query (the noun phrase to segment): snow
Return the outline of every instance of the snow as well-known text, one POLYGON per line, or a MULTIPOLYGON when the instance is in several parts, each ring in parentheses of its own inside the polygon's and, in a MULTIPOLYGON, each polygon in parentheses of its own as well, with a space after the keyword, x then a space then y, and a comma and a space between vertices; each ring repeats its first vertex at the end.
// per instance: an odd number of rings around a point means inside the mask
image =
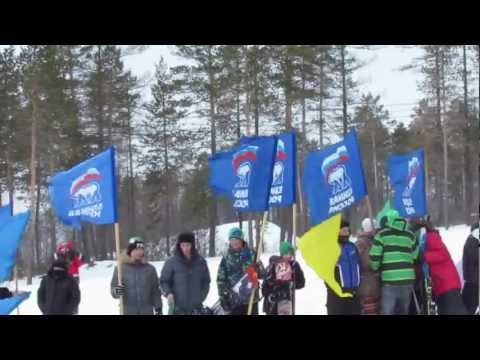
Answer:
MULTIPOLYGON (((80 283, 82 298, 79 310, 80 315, 118 315, 118 300, 113 299, 110 294, 110 283, 116 261, 102 261, 91 267, 83 266, 80 270, 80 283)), ((306 288, 296 291, 296 314, 301 315, 326 315, 326 289, 322 280, 306 264, 298 251, 297 258, 305 274, 306 282, 306 288)), ((447 230, 440 227, 440 232, 444 241, 461 276, 462 276, 462 258, 463 246, 470 232, 470 228, 465 225, 451 227, 447 230)), ((40 282, 40 277, 34 277, 32 285, 27 286, 25 279, 19 280, 19 289, 23 291, 32 291, 31 297, 20 306, 20 315, 39 315, 36 293, 40 282)), ((265 252, 261 257, 262 262, 266 265, 270 256, 278 252, 280 233, 280 227, 269 222, 265 234, 265 252)), ((216 276, 221 257, 207 258, 207 262, 212 279, 210 291, 204 305, 211 306, 218 300, 216 284, 216 276)), ((216 242, 218 248, 226 249, 228 230, 237 224, 231 224, 224 224, 217 227, 216 242)), ((156 268, 159 275, 161 271, 164 261, 151 262, 156 268)), ((16 285, 11 281, 8 286, 12 291, 16 285)), ((168 308, 164 298, 164 311, 168 308)))

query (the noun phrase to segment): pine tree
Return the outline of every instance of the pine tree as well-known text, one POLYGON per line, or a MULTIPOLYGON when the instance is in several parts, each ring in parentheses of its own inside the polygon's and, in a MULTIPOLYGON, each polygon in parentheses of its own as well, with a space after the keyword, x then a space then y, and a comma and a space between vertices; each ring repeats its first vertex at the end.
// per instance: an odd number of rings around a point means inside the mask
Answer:
MULTIPOLYGON (((159 228, 166 238, 166 253, 170 256, 170 237, 173 231, 170 227, 172 217, 172 198, 178 190, 180 173, 185 155, 187 133, 180 128, 180 120, 186 116, 186 100, 179 97, 181 89, 181 83, 173 78, 162 58, 156 66, 155 81, 151 88, 153 100, 145 106, 149 114, 143 125, 145 134, 142 138, 142 144, 147 151, 141 159, 140 164, 145 167, 150 195, 148 201, 153 213, 163 213, 163 226, 159 228), (162 204, 166 207, 161 211, 162 204)), ((160 220, 153 218, 154 223, 160 220)))

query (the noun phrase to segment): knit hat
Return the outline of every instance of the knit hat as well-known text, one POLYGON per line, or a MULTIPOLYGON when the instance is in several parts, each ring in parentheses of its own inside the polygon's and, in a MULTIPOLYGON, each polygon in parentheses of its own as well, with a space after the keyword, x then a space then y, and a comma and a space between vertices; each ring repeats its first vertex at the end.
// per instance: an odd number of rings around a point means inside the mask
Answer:
POLYGON ((374 229, 378 229, 378 225, 375 219, 366 218, 362 220, 361 227, 363 232, 369 233, 373 231, 374 229), (372 229, 372 221, 374 226, 372 229))
POLYGON ((280 255, 283 256, 291 252, 292 256, 295 252, 295 250, 293 246, 288 242, 285 241, 280 243, 280 255))
POLYGON ((195 236, 194 234, 190 232, 185 232, 187 233, 182 233, 178 235, 177 242, 177 244, 184 243, 191 243, 192 245, 193 246, 195 242, 195 236))
POLYGON ((130 256, 132 251, 137 248, 144 248, 144 242, 143 238, 136 236, 129 239, 129 244, 127 250, 127 255, 130 256))
POLYGON ((342 219, 341 223, 340 228, 349 227, 350 227, 350 222, 346 220, 342 219))
POLYGON ((230 240, 234 238, 235 238, 239 239, 244 240, 244 236, 243 232, 240 228, 234 227, 236 228, 231 228, 228 235, 228 239, 230 240))

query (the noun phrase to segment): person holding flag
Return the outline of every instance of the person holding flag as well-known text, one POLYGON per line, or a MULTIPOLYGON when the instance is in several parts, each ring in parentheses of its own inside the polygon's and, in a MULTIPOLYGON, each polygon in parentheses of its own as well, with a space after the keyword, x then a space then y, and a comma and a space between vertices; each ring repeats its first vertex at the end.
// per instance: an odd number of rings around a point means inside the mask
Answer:
POLYGON ((354 243, 350 242, 350 224, 347 220, 342 220, 338 239, 341 249, 340 256, 335 267, 335 279, 340 285, 343 292, 352 296, 344 297, 339 296, 325 283, 327 290, 327 315, 360 315, 361 312, 359 299, 357 293, 360 283, 360 259, 358 251, 354 243))
POLYGON ((264 297, 263 310, 267 315, 294 315, 293 309, 294 291, 304 288, 305 284, 305 278, 302 270, 298 262, 294 260, 295 248, 288 242, 280 242, 280 256, 272 256, 269 260, 269 265, 267 269, 264 281, 262 285, 262 293, 264 297))
POLYGON ((220 301, 223 308, 232 315, 248 315, 248 302, 252 291, 254 291, 254 304, 252 314, 258 314, 258 303, 259 299, 257 278, 262 278, 264 275, 263 267, 260 261, 255 265, 255 251, 249 248, 247 243, 244 239, 243 231, 236 227, 229 230, 229 247, 226 255, 222 257, 218 271, 217 278, 218 293, 220 297, 220 301), (239 284, 239 288, 237 291, 233 288, 239 284), (244 279, 245 285, 240 281, 244 279))
POLYGON ((129 240, 129 244, 126 253, 120 254, 120 260, 122 263, 122 284, 118 284, 118 267, 115 267, 111 282, 111 293, 113 298, 117 299, 122 296, 124 300, 124 315, 162 315, 162 302, 158 276, 155 267, 147 262, 145 258, 144 243, 143 239, 139 237, 133 237, 129 240))

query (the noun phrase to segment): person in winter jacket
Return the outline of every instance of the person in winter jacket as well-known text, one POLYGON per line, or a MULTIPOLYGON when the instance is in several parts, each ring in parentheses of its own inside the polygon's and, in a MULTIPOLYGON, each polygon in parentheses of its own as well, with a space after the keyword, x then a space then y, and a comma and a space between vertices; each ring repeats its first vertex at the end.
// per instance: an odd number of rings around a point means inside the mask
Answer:
POLYGON ((479 239, 479 222, 471 226, 471 233, 467 239, 463 251, 463 271, 464 285, 462 293, 463 301, 469 314, 475 314, 479 305, 479 248, 480 244, 479 239))
POLYGON ((335 268, 335 278, 341 286, 343 292, 351 294, 353 297, 339 297, 326 283, 327 291, 327 315, 360 315, 361 311, 357 291, 360 284, 360 259, 358 251, 355 245, 349 239, 351 234, 350 229, 350 223, 342 219, 339 235, 339 242, 341 249, 340 257, 335 268))
POLYGON ((72 239, 66 242, 68 243, 60 244, 57 248, 56 255, 57 259, 62 259, 68 262, 69 265, 68 270, 69 273, 79 285, 79 270, 81 266, 85 264, 80 253, 74 249, 74 245, 72 239))
POLYGON ((7 287, 0 287, 0 300, 12 297, 13 295, 7 287))
POLYGON ((370 259, 370 268, 374 271, 379 271, 381 276, 382 291, 381 296, 381 308, 382 314, 387 315, 397 314, 404 315, 408 315, 412 293, 414 289, 415 277, 415 270, 414 265, 418 258, 418 246, 416 238, 412 232, 408 230, 408 225, 406 220, 399 217, 395 211, 392 211, 387 214, 387 219, 381 221, 387 225, 375 235, 373 243, 369 253, 370 259))
POLYGON ((164 294, 168 299, 170 304, 174 304, 174 314, 179 315, 190 315, 201 311, 203 307, 202 303, 208 295, 210 283, 210 276, 206 261, 198 253, 195 248, 195 238, 193 233, 182 233, 178 237, 174 254, 171 258, 167 260, 162 270, 160 280, 160 286, 164 294))
POLYGON ((68 263, 63 260, 56 260, 48 271, 47 275, 42 278, 37 295, 37 300, 39 308, 44 315, 73 315, 80 302, 80 293, 79 286, 68 272, 68 263))
MULTIPOLYGON (((57 247, 56 258, 64 260, 68 263, 68 270, 69 274, 73 277, 75 281, 79 284, 80 280, 79 271, 80 267, 85 264, 80 253, 74 249, 74 245, 72 240, 70 240, 65 243, 61 244, 57 247)), ((75 312, 78 313, 78 307, 75 312)))
POLYGON ((305 280, 303 272, 298 262, 294 260, 295 249, 289 242, 280 242, 280 256, 272 256, 269 260, 269 266, 266 271, 266 275, 262 287, 262 293, 264 297, 263 310, 267 315, 294 315, 294 300, 295 290, 302 289, 305 285, 305 280), (285 312, 282 311, 284 303, 287 308, 285 312))
POLYGON ((427 224, 426 244, 425 247, 424 258, 429 267, 429 272, 432 283, 432 292, 437 305, 439 315, 466 315, 467 313, 462 301, 461 294, 461 287, 460 278, 446 246, 444 244, 438 231, 432 228, 430 224, 427 224))
MULTIPOLYGON (((261 264, 254 264, 255 260, 255 251, 249 248, 244 239, 243 231, 239 228, 232 228, 229 232, 229 246, 227 254, 223 256, 218 270, 217 279, 218 294, 223 308, 228 311, 230 315, 247 315, 250 296, 247 296, 239 300, 238 295, 233 290, 233 288, 247 272, 247 269, 254 268, 257 273, 259 278, 263 276, 261 264)), ((254 302, 252 314, 258 314, 258 300, 259 302, 258 288, 255 288, 254 302)))
POLYGON ((375 229, 375 223, 372 227, 372 220, 366 217, 361 224, 361 229, 357 237, 356 245, 360 258, 360 270, 361 274, 360 279, 360 286, 358 290, 358 294, 362 311, 361 310, 362 315, 378 315, 380 312, 380 298, 381 290, 379 274, 371 269, 369 265, 369 252, 372 246, 376 230, 375 229))
POLYGON ((138 237, 134 237, 129 240, 129 244, 126 253, 120 254, 120 260, 122 263, 122 285, 118 285, 118 269, 116 266, 111 281, 111 291, 112 297, 116 299, 123 297, 124 315, 162 315, 162 301, 157 272, 154 266, 145 261, 144 242, 142 238, 138 237))

